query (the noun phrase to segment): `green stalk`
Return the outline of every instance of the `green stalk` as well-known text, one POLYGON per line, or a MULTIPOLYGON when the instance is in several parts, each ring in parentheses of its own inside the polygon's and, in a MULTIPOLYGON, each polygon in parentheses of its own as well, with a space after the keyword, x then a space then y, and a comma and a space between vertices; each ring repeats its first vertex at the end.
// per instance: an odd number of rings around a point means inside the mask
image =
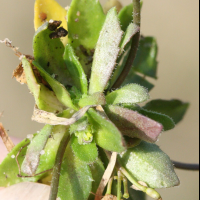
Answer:
POLYGON ((123 176, 126 176, 129 181, 140 190, 144 192, 151 197, 157 200, 162 200, 162 199, 159 193, 153 189, 151 188, 146 187, 139 184, 136 179, 135 179, 127 172, 125 168, 121 167, 120 168, 119 170, 125 175, 123 176))
POLYGON ((127 199, 129 198, 128 185, 127 177, 126 179, 124 176, 123 181, 124 189, 124 193, 123 197, 127 199))
POLYGON ((113 180, 115 178, 111 177, 109 180, 107 187, 106 196, 107 194, 110 195, 111 193, 113 180))
POLYGON ((51 186, 50 197, 49 195, 49 200, 56 200, 57 198, 58 189, 59 183, 60 173, 62 161, 66 148, 70 140, 70 137, 69 132, 66 132, 63 137, 59 147, 58 150, 56 158, 55 163, 53 170, 51 186))
MULTIPOLYGON (((122 72, 112 87, 112 89, 117 88, 119 88, 127 76, 130 70, 133 65, 134 60, 136 56, 137 51, 139 44, 140 35, 140 31, 134 35, 132 39, 132 42, 130 52, 127 60, 123 70, 122 71, 122 72)), ((140 28, 141 13, 140 15, 140 0, 133 0, 133 23, 137 24, 140 28)))
POLYGON ((117 200, 121 200, 121 195, 122 197, 121 192, 121 182, 122 180, 121 173, 122 172, 118 171, 118 176, 117 180, 118 184, 117 185, 117 200))

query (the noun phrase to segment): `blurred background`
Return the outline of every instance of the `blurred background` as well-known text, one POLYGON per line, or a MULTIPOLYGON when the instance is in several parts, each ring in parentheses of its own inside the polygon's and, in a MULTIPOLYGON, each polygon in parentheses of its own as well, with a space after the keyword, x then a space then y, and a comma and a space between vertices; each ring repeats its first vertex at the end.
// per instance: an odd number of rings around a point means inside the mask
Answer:
MULTIPOLYGON (((199 16, 199 0, 144 0, 142 12, 142 22, 141 33, 146 36, 156 36, 159 47, 158 62, 159 60, 158 80, 153 82, 157 85, 151 92, 151 98, 154 99, 158 98, 167 99, 177 98, 190 103, 190 107, 184 119, 174 130, 163 133, 159 139, 158 144, 161 148, 164 151, 174 160, 191 163, 199 163, 199 89, 198 85, 199 79, 199 16)), ((18 66, 19 61, 12 51, 3 44, 0 44, 0 112, 4 111, 3 116, 0 120, 4 125, 10 135, 23 138, 28 134, 34 133, 42 128, 41 124, 31 121, 34 103, 33 97, 29 92, 26 85, 22 86, 12 78, 12 72, 18 66)), ((22 53, 32 55, 32 40, 34 32, 33 23, 34 11, 33 13, 34 0, 24 1, 26 0, 6 0, 1 3, 0 10, 0 39, 9 38, 15 46, 19 47, 22 53)), ((199 173, 195 172, 176 170, 180 178, 181 182, 180 186, 172 189, 158 190, 162 195, 164 200, 178 200, 176 199, 186 200, 190 199, 195 200, 199 199, 199 173)), ((70 4, 70 0, 57 0, 61 5, 65 7, 70 4)), ((131 4, 131 0, 123 0, 123 5, 131 4)), ((101 0, 102 4, 107 0, 101 0)))

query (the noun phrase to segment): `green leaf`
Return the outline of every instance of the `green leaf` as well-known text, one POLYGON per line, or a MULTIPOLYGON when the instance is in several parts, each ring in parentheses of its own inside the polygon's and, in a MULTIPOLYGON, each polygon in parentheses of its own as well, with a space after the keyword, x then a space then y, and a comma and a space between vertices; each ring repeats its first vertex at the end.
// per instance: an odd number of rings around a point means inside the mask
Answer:
POLYGON ((91 49, 95 48, 101 29, 105 20, 105 15, 99 1, 89 0, 72 0, 68 14, 67 18, 68 18, 69 43, 75 48, 80 46, 81 45, 85 47, 87 49, 91 49), (75 38, 78 37, 78 39, 75 38))
POLYGON ((79 60, 87 76, 90 77, 92 59, 93 59, 94 48, 96 47, 96 44, 102 27, 105 20, 105 15, 99 1, 89 0, 73 0, 71 3, 67 18, 68 18, 69 43, 71 44, 74 49, 76 54, 79 58, 79 60))
POLYGON ((100 111, 98 112, 93 109, 89 109, 88 114, 88 115, 91 119, 95 130, 94 137, 96 143, 101 147, 107 150, 117 152, 122 152, 126 149, 125 147, 126 145, 124 141, 123 137, 117 127, 105 116, 103 110, 102 113, 100 111))
POLYGON ((135 84, 130 84, 112 92, 106 96, 106 100, 107 104, 113 104, 128 103, 132 104, 139 103, 146 101, 150 98, 147 89, 139 85, 135 84))
POLYGON ((84 97, 81 99, 80 100, 78 104, 81 108, 82 107, 89 105, 104 105, 106 104, 106 100, 104 94, 102 92, 98 92, 96 93, 95 93, 91 95, 84 97))
POLYGON ((30 176, 35 175, 35 173, 38 167, 42 150, 44 150, 45 146, 50 135, 52 131, 53 126, 47 125, 45 125, 43 129, 33 138, 30 144, 27 149, 26 155, 22 164, 21 168, 22 172, 30 176))
POLYGON ((122 30, 125 31, 126 31, 126 30, 129 25, 133 20, 133 5, 132 3, 128 5, 123 7, 120 11, 119 14, 118 14, 121 25, 122 30))
POLYGON ((124 153, 119 156, 118 157, 119 160, 122 166, 126 168, 130 174, 131 175, 137 179, 138 181, 142 181, 146 183, 149 187, 154 188, 164 188, 173 187, 179 185, 179 180, 175 172, 174 173, 174 168, 172 163, 170 159, 157 145, 144 142, 143 141, 140 145, 133 148, 129 149, 124 153))
POLYGON ((67 107, 71 108, 75 110, 77 110, 77 109, 73 104, 72 100, 69 93, 63 85, 56 80, 42 68, 40 64, 39 64, 35 61, 33 61, 34 66, 37 68, 41 75, 48 83, 50 85, 56 96, 61 103, 67 107))
POLYGON ((174 123, 173 119, 168 116, 167 115, 158 113, 153 111, 149 111, 145 109, 141 109, 139 112, 143 115, 160 123, 163 125, 163 130, 166 131, 174 128, 175 127, 175 123, 174 123))
MULTIPOLYGON (((120 11, 118 15, 121 25, 122 30, 125 31, 126 31, 126 30, 129 25, 129 24, 133 22, 133 3, 132 3, 128 5, 123 7, 120 11)), ((142 8, 142 4, 143 4, 141 0, 140 2, 140 8, 142 8)))
POLYGON ((65 46, 64 59, 64 60, 66 64, 67 68, 75 86, 83 93, 81 94, 87 94, 87 78, 81 65, 77 57, 76 56, 72 47, 70 44, 68 44, 65 46))
POLYGON ((65 153, 61 167, 60 177, 59 182, 58 193, 57 197, 63 200, 69 199, 70 200, 76 200, 78 199, 83 200, 87 200, 90 194, 90 192, 92 188, 92 184, 93 180, 91 171, 90 170, 89 166, 82 162, 76 157, 74 155, 70 147, 70 145, 69 144, 65 152, 65 153))
MULTIPOLYGON (((13 148, 11 152, 8 153, 6 157, 2 162, 0 165, 0 187, 7 187, 11 185, 16 184, 20 182, 30 181, 34 182, 38 180, 39 179, 38 177, 26 178, 21 178, 17 176, 19 173, 19 171, 15 157, 22 147, 23 147, 29 143, 31 141, 28 139, 26 139, 22 141, 13 148)), ((18 160, 19 164, 21 164, 24 158, 24 156, 26 153, 27 147, 23 148, 19 156, 18 155, 18 160)))
POLYGON ((143 108, 149 110, 161 113, 169 116, 174 120, 175 124, 179 123, 183 118, 189 106, 189 103, 185 103, 181 101, 176 99, 168 100, 156 99, 158 100, 153 100, 147 103, 143 108))
POLYGON ((108 13, 104 24, 99 37, 96 47, 94 57, 90 82, 89 89, 89 94, 92 94, 98 92, 103 92, 106 87, 111 76, 116 63, 117 58, 119 51, 119 46, 123 32, 121 30, 116 10, 115 8, 112 8, 108 13))
POLYGON ((125 32, 121 42, 120 47, 121 51, 120 49, 120 54, 124 51, 125 47, 130 41, 133 36, 140 30, 140 27, 137 25, 133 23, 130 23, 125 32))
POLYGON ((71 142, 71 147, 74 154, 79 160, 84 162, 88 164, 91 163, 92 163, 97 159, 98 155, 98 153, 96 145, 94 141, 87 144, 79 144, 78 139, 75 135, 72 135, 71 142))
POLYGON ((157 141, 157 139, 161 132, 163 128, 163 126, 159 123, 138 113, 137 111, 133 111, 126 108, 123 108, 119 106, 115 106, 111 105, 106 107, 105 108, 106 113, 110 119, 118 128, 122 133, 124 135, 126 135, 132 138, 138 138, 152 143, 157 141))
POLYGON ((23 57, 22 61, 23 67, 26 77, 28 87, 30 91, 33 95, 35 99, 36 104, 39 109, 44 110, 50 112, 57 113, 62 111, 64 107, 58 100, 53 92, 51 91, 42 84, 37 82, 36 78, 32 69, 31 65, 27 59, 23 57))
MULTIPOLYGON (((31 182, 35 182, 42 178, 42 177, 46 175, 46 173, 36 176, 29 178, 19 178, 17 175, 19 174, 19 170, 15 158, 20 149, 23 148, 21 152, 18 157, 18 161, 20 166, 21 166, 24 159, 25 154, 26 156, 27 147, 24 147, 30 143, 30 140, 26 138, 14 147, 10 153, 8 153, 6 157, 0 165, 0 187, 5 187, 21 182, 25 182, 29 181, 31 182)), ((46 170, 51 169, 54 165, 57 152, 59 146, 63 136, 66 131, 67 131, 68 127, 59 125, 60 126, 54 126, 52 130, 53 137, 49 138, 45 146, 44 150, 44 154, 41 155, 39 165, 37 169, 36 174, 40 173, 46 170)), ((68 117, 71 115, 70 110, 71 109, 64 111, 62 115, 64 117, 68 117)), ((24 174, 22 173, 22 175, 26 175, 24 174)))
POLYGON ((132 68, 122 84, 122 86, 127 85, 125 84, 135 83, 140 85, 148 89, 149 92, 152 88, 153 90, 154 85, 148 81, 143 77, 140 76, 135 73, 134 68, 132 68))
POLYGON ((95 193, 94 194, 90 194, 89 198, 87 199, 90 200, 94 200, 94 195, 96 192, 100 182, 104 173, 105 169, 103 164, 101 160, 98 158, 94 163, 89 166, 91 171, 94 182, 93 180, 92 184, 92 188, 91 192, 95 193))
POLYGON ((48 22, 46 22, 40 27, 39 27, 34 36, 33 43, 33 52, 35 61, 47 72, 52 76, 53 76, 61 83, 65 86, 67 85, 71 85, 72 83, 71 78, 67 69, 67 68, 63 59, 64 49, 63 43, 59 40, 61 39, 59 38, 52 39, 48 36, 53 32, 48 29, 48 22))
POLYGON ((145 75, 156 79, 157 67, 157 51, 158 51, 157 47, 157 43, 155 38, 151 37, 142 37, 140 40, 139 47, 136 57, 133 64, 134 68, 134 70, 141 73, 145 75))

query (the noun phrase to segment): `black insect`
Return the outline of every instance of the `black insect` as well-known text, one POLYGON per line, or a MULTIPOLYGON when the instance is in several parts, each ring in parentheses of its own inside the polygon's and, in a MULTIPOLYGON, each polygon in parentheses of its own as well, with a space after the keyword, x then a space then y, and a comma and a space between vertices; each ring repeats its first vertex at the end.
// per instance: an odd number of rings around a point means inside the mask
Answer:
POLYGON ((61 25, 62 21, 55 21, 57 20, 53 21, 52 19, 52 22, 49 22, 48 27, 49 30, 54 31, 61 25))

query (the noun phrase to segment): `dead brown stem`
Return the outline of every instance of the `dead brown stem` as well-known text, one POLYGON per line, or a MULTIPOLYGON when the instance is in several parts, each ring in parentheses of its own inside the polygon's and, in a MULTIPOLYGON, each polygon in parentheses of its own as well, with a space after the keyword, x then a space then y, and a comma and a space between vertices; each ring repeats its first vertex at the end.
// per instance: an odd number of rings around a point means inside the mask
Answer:
POLYGON ((0 135, 2 139, 4 144, 6 147, 8 151, 9 153, 15 145, 14 144, 11 139, 8 135, 1 122, 0 124, 0 135))

